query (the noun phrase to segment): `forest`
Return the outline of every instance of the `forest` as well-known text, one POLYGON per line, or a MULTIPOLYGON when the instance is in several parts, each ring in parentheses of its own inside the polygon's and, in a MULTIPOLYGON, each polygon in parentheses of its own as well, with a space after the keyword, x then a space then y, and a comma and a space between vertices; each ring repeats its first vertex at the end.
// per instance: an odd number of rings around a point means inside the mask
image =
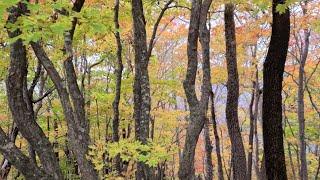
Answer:
POLYGON ((320 0, 96 0, 0 0, 0 108, 0 180, 24 179, 29 180, 110 180, 132 179, 143 180, 213 180, 320 180, 320 0))

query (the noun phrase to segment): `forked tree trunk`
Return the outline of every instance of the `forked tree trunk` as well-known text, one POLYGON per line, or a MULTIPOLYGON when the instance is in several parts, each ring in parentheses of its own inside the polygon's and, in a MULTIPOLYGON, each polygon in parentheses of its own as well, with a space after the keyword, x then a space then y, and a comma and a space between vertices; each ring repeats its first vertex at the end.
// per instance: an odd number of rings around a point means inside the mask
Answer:
POLYGON ((290 14, 289 9, 286 9, 284 13, 280 14, 276 9, 276 6, 285 2, 281 0, 273 0, 272 9, 273 18, 271 39, 263 70, 263 108, 262 112, 263 126, 263 136, 265 160, 265 164, 267 179, 272 180, 280 180, 287 179, 284 149, 283 139, 282 116, 282 86, 283 76, 287 53, 290 33, 290 14))
POLYGON ((187 72, 185 81, 183 83, 184 89, 187 99, 189 105, 190 113, 190 121, 188 125, 183 152, 182 158, 180 160, 179 172, 178 173, 180 179, 191 180, 195 178, 194 160, 195 152, 196 145, 200 134, 204 125, 204 121, 206 117, 206 113, 208 106, 209 92, 211 91, 210 60, 209 52, 210 50, 210 33, 206 25, 207 23, 207 14, 211 4, 212 0, 204 0, 201 4, 201 0, 193 0, 192 4, 190 22, 188 37, 188 44, 187 48, 188 64, 187 72), (201 93, 201 97, 199 101, 196 95, 195 83, 198 61, 197 51, 198 47, 198 41, 199 39, 202 47, 203 67, 203 75, 201 93))
MULTIPOLYGON (((21 39, 19 39, 10 45, 10 64, 8 76, 6 82, 7 93, 9 106, 12 114, 13 119, 22 135, 28 142, 37 153, 43 167, 47 173, 55 179, 60 179, 63 177, 57 160, 54 154, 52 146, 48 139, 45 135, 40 126, 36 123, 34 115, 33 106, 28 92, 26 88, 27 86, 27 62, 26 49, 21 39)), ((15 7, 10 8, 9 13, 8 22, 15 23, 18 17, 22 14, 26 12, 26 4, 20 3, 15 7)), ((10 38, 13 38, 21 34, 20 30, 16 30, 12 32, 8 32, 10 38)))

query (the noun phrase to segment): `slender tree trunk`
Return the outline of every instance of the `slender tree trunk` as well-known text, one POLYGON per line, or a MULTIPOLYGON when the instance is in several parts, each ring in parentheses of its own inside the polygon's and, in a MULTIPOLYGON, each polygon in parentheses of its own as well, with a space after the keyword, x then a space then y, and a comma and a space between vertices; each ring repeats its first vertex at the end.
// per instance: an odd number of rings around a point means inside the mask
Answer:
MULTIPOLYGON (((79 87, 77 83, 77 79, 73 63, 72 41, 77 22, 77 18, 73 18, 71 30, 65 33, 65 37, 64 41, 65 47, 65 51, 68 56, 66 60, 64 61, 64 65, 66 72, 67 85, 69 92, 67 90, 61 77, 55 68, 53 64, 47 55, 42 47, 38 41, 37 43, 33 42, 31 44, 33 49, 37 57, 48 73, 56 88, 60 97, 60 99, 65 117, 67 121, 68 129, 68 143, 70 143, 72 152, 75 154, 79 167, 80 173, 82 179, 97 179, 98 176, 91 162, 87 158, 88 147, 90 142, 89 131, 89 127, 84 108, 84 99, 79 87), (69 93, 71 95, 69 98, 69 93), (70 97, 72 100, 72 104, 70 98, 70 97)), ((72 9, 73 11, 80 12, 81 9, 84 3, 84 0, 76 0, 72 9)))
POLYGON ((205 144, 205 179, 208 180, 212 180, 213 178, 213 170, 212 153, 212 144, 210 138, 209 123, 209 119, 206 118, 205 120, 204 129, 203 127, 204 132, 205 144))
MULTIPOLYGON (((120 27, 119 22, 119 0, 115 0, 114 15, 114 22, 116 31, 115 34, 116 39, 117 43, 117 62, 116 77, 116 81, 115 98, 113 102, 113 114, 114 112, 113 121, 113 134, 112 138, 113 142, 118 142, 119 140, 119 107, 121 91, 121 83, 123 66, 122 61, 122 47, 120 35, 119 31, 120 27)), ((115 165, 115 169, 119 174, 121 171, 121 162, 120 155, 117 155, 114 160, 115 165)))
POLYGON ((241 180, 246 178, 246 159, 244 147, 240 131, 238 116, 238 110, 239 88, 239 82, 237 66, 236 49, 235 27, 234 16, 234 4, 225 4, 225 28, 226 50, 226 55, 228 75, 227 89, 228 89, 227 99, 226 112, 227 125, 230 138, 231 142, 232 150, 233 178, 237 180, 241 180))
POLYGON ((253 139, 255 134, 255 128, 257 127, 257 123, 259 108, 260 92, 259 88, 259 84, 258 69, 256 64, 255 81, 253 81, 253 88, 252 99, 250 105, 250 126, 249 141, 249 145, 250 149, 248 153, 248 165, 247 169, 248 173, 247 174, 248 178, 246 179, 250 180, 252 177, 252 165, 253 147, 253 139))
POLYGON ((253 145, 254 127, 254 117, 253 108, 255 100, 255 92, 256 94, 255 87, 255 80, 253 83, 253 88, 251 96, 251 99, 249 107, 250 121, 249 139, 249 146, 248 159, 247 166, 248 164, 247 171, 247 180, 251 180, 252 176, 252 163, 253 145))
MULTIPOLYGON (((298 108, 297 115, 298 113, 299 131, 299 136, 300 156, 301 163, 300 172, 300 179, 303 180, 307 180, 308 178, 307 163, 306 151, 305 130, 305 122, 304 107, 305 105, 304 100, 305 80, 305 73, 304 71, 309 49, 309 42, 310 32, 308 29, 304 29, 303 32, 303 43, 301 43, 303 47, 302 50, 300 57, 299 73, 298 82, 298 91, 297 98, 298 108)), ((304 15, 306 12, 305 6, 302 7, 304 15)))
POLYGON ((215 112, 214 95, 212 91, 211 91, 210 95, 211 103, 211 118, 213 126, 214 135, 215 139, 216 153, 217 157, 218 171, 218 179, 220 180, 224 180, 223 170, 222 159, 220 149, 220 140, 217 128, 217 126, 215 112))
POLYGON ((263 110, 262 114, 263 122, 263 139, 265 159, 266 175, 269 180, 287 179, 286 167, 285 160, 283 139, 282 116, 282 85, 284 68, 286 60, 290 31, 290 14, 289 9, 286 9, 284 13, 281 14, 275 10, 278 4, 285 3, 281 0, 273 0, 272 8, 273 18, 271 39, 266 59, 264 63, 263 74, 263 110))

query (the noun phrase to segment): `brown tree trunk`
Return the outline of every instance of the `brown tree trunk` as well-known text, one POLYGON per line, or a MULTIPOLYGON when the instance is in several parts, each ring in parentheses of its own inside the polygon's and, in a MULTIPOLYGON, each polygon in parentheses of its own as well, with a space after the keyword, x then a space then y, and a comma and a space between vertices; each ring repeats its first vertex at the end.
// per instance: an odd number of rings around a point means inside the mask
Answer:
POLYGON ((234 16, 234 4, 225 4, 225 28, 226 50, 226 55, 228 75, 227 90, 228 88, 226 111, 226 115, 228 131, 230 138, 231 142, 232 154, 233 176, 234 179, 241 180, 246 178, 246 159, 244 147, 240 131, 238 116, 238 110, 239 88, 239 82, 237 66, 236 49, 235 27, 234 16))
POLYGON ((277 5, 284 2, 281 0, 273 0, 272 8, 273 18, 271 39, 266 59, 264 63, 263 74, 263 110, 262 114, 263 124, 263 135, 266 175, 269 180, 287 179, 284 149, 283 139, 282 116, 282 85, 284 68, 287 54, 290 31, 290 14, 289 9, 286 9, 284 13, 280 14, 276 9, 277 5))

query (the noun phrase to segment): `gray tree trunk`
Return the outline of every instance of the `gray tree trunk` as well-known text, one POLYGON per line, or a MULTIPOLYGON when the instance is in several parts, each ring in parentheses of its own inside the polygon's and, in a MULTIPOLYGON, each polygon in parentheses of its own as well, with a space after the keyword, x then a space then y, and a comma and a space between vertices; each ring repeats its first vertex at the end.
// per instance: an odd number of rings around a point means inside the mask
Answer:
POLYGON ((179 179, 190 180, 195 178, 194 162, 195 150, 198 139, 203 127, 206 116, 206 112, 208 107, 208 101, 211 89, 210 62, 209 49, 210 51, 210 33, 206 25, 207 21, 207 14, 212 1, 213 0, 206 0, 201 3, 201 0, 193 0, 192 4, 190 22, 188 37, 187 55, 188 57, 188 66, 185 80, 183 83, 184 89, 187 99, 189 105, 190 113, 190 121, 188 125, 186 135, 182 158, 180 160, 179 173, 179 179), (203 67, 203 75, 201 93, 201 97, 199 101, 196 95, 195 83, 198 61, 197 51, 198 47, 198 40, 199 38, 202 47, 203 67))
POLYGON ((243 143, 240 131, 238 116, 238 110, 239 88, 239 82, 237 66, 236 49, 235 27, 234 16, 234 4, 226 4, 224 13, 225 19, 225 29, 226 51, 226 55, 228 76, 227 89, 228 89, 226 111, 226 115, 228 131, 231 140, 232 158, 233 178, 237 180, 241 180, 247 178, 246 175, 246 157, 243 143))

